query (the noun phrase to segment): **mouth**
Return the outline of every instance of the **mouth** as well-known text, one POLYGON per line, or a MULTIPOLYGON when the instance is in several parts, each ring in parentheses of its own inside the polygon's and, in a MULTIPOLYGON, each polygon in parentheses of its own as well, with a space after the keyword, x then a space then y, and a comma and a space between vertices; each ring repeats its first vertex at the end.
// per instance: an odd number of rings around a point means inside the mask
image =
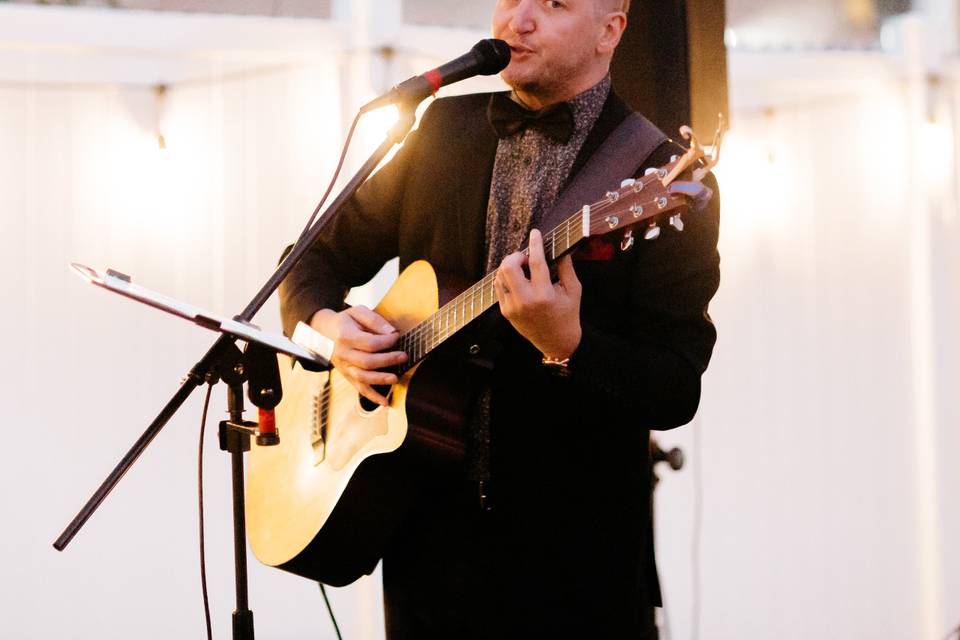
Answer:
POLYGON ((524 46, 520 45, 511 44, 509 45, 512 55, 516 55, 520 56, 534 53, 534 50, 524 46))

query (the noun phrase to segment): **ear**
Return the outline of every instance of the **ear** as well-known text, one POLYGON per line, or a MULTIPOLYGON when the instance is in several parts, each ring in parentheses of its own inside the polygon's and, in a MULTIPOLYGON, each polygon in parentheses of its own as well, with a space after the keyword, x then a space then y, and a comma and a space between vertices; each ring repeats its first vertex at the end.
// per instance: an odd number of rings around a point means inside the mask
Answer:
POLYGON ((621 11, 606 14, 602 20, 602 33, 597 45, 597 53, 602 54, 612 54, 619 44, 627 24, 627 15, 621 11))

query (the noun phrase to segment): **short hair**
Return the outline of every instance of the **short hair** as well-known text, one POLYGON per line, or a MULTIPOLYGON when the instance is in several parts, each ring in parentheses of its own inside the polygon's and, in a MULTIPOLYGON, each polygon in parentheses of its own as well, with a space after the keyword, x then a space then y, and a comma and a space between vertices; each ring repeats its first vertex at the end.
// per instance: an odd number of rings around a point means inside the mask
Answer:
POLYGON ((628 14, 630 8, 631 0, 600 0, 600 6, 607 11, 621 11, 628 14))

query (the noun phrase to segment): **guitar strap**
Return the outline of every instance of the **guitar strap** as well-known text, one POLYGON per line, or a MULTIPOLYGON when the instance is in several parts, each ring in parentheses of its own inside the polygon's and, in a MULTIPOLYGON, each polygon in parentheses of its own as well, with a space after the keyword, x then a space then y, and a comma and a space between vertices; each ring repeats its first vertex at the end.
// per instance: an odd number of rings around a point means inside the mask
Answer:
POLYGON ((632 111, 592 155, 589 160, 562 192, 552 206, 544 213, 536 227, 543 232, 550 231, 583 206, 600 200, 606 192, 619 187, 622 180, 634 177, 651 155, 668 137, 646 118, 638 113, 632 111))
MULTIPOLYGON (((641 114, 631 112, 592 155, 582 169, 577 173, 535 226, 542 231, 551 230, 583 206, 598 200, 608 191, 619 186, 623 179, 634 177, 653 152, 669 138, 641 114)), ((486 510, 488 506, 487 484, 490 478, 489 465, 489 451, 490 393, 488 385, 480 393, 475 407, 470 430, 476 448, 472 465, 475 478, 478 482, 481 507, 486 510)))

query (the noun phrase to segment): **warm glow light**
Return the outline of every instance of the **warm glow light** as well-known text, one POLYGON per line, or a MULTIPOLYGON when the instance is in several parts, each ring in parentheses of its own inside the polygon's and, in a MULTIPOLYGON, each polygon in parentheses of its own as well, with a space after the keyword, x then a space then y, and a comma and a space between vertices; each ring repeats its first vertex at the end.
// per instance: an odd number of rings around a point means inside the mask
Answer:
POLYGON ((357 126, 356 137, 358 145, 364 148, 374 148, 379 145, 399 118, 399 112, 395 106, 390 105, 367 113, 363 116, 357 126))
POLYGON ((750 234, 781 225, 786 209, 776 204, 785 198, 790 186, 789 159, 778 155, 773 140, 762 136, 749 137, 739 130, 730 130, 725 139, 720 163, 715 170, 722 194, 723 210, 730 213, 723 216, 724 227, 739 233, 750 234))
POLYGON ((111 122, 105 136, 106 144, 89 148, 87 172, 81 183, 83 189, 90 192, 82 199, 90 202, 91 215, 95 214, 110 227, 109 232, 136 241, 145 237, 157 242, 158 253, 169 243, 174 244, 203 218, 200 209, 204 200, 195 190, 204 181, 200 150, 188 144, 189 138, 181 138, 174 127, 169 128, 166 137, 169 144, 165 150, 159 148, 156 133, 144 128, 137 120, 117 118, 111 122))
POLYGON ((942 196, 950 186, 954 172, 953 162, 954 158, 954 140, 950 129, 943 121, 933 120, 922 123, 920 131, 920 142, 921 146, 918 150, 918 157, 923 159, 924 176, 931 193, 942 196))
POLYGON ((738 46, 738 38, 736 33, 734 29, 727 27, 724 32, 724 43, 728 48, 733 49, 738 46))

